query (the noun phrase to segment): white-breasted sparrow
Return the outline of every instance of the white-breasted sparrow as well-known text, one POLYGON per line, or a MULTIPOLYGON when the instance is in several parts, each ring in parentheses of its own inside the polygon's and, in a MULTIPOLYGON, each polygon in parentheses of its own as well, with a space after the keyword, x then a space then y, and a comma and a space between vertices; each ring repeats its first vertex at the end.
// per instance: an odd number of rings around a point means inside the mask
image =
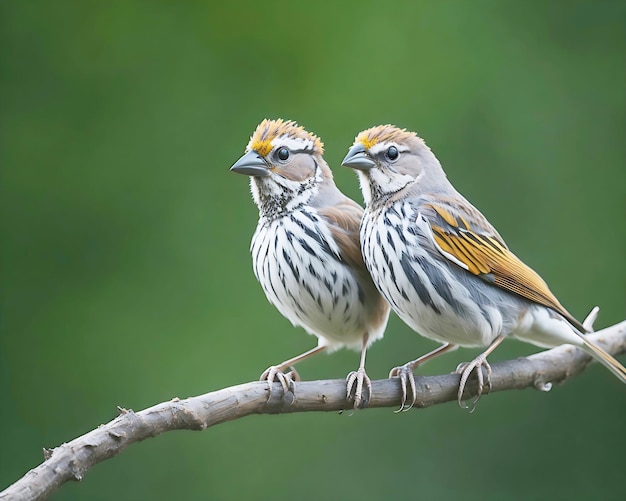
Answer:
POLYGON ((389 306, 376 289, 363 262, 359 241, 359 226, 364 209, 336 188, 330 168, 323 158, 323 145, 320 139, 295 123, 279 119, 262 121, 255 130, 242 157, 231 167, 232 171, 250 176, 252 196, 259 210, 259 221, 251 243, 254 272, 269 301, 290 321, 318 338, 317 347, 266 370, 261 376, 261 380, 280 381, 286 391, 290 378, 283 373, 287 368, 309 356, 324 350, 332 351, 344 347, 361 350, 361 360, 358 370, 350 373, 347 379, 347 395, 354 400, 355 408, 366 406, 371 392, 371 384, 365 370, 365 354, 370 344, 383 336, 389 313, 389 306))
POLYGON ((366 205, 360 232, 361 244, 365 262, 377 287, 403 321, 421 335, 445 343, 438 349, 391 371, 390 376, 399 376, 403 390, 403 408, 408 386, 412 392, 408 409, 414 404, 416 396, 413 369, 428 359, 457 346, 486 346, 486 351, 459 370, 461 377, 458 398, 460 405, 466 380, 475 369, 479 380, 479 397, 483 387, 482 367, 491 373, 486 357, 507 337, 513 337, 543 347, 571 344, 580 348, 604 365, 626 384, 626 369, 614 358, 584 336, 585 329, 560 303, 539 275, 513 254, 487 219, 452 186, 434 154, 417 134, 389 125, 382 125, 360 132, 342 164, 357 171, 366 205))

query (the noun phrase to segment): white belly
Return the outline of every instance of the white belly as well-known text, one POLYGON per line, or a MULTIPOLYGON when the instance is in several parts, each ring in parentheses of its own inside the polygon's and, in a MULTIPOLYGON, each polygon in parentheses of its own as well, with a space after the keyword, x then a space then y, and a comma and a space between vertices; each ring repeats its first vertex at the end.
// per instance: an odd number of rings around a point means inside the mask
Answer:
MULTIPOLYGON (((328 229, 319 218, 316 225, 310 218, 296 211, 282 218, 268 222, 261 220, 253 237, 251 248, 254 271, 269 301, 288 319, 296 326, 301 326, 320 339, 320 344, 336 348, 343 346, 360 348, 364 334, 367 330, 364 303, 364 294, 352 270, 336 258, 339 252, 328 229), (316 231, 316 239, 307 234, 306 229, 316 231)), ((381 333, 370 333, 375 337, 382 337, 381 333)))
POLYGON ((417 332, 434 340, 466 346, 486 346, 500 334, 511 330, 515 321, 513 316, 503 316, 500 302, 504 296, 498 291, 489 291, 489 284, 483 284, 478 278, 461 275, 465 272, 435 253, 433 247, 427 247, 430 228, 421 223, 408 204, 404 206, 396 204, 396 209, 365 218, 361 230, 361 241, 365 262, 377 287, 401 319, 417 332), (409 227, 409 221, 419 221, 409 227))

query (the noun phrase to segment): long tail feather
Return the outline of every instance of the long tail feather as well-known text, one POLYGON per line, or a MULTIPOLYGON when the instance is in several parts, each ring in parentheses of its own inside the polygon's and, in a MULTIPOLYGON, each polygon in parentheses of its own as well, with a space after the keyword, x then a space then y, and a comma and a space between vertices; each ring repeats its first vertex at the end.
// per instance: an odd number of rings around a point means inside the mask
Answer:
POLYGON ((621 382, 626 384, 626 368, 622 365, 616 359, 601 348, 589 340, 582 334, 583 344, 582 349, 612 372, 621 382))

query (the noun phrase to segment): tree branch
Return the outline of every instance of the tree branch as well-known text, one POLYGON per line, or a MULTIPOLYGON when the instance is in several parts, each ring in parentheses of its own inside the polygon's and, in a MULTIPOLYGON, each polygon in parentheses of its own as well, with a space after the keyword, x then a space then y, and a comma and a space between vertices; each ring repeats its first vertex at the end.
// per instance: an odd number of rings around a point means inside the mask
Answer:
MULTIPOLYGON (((120 415, 109 423, 52 450, 44 449, 44 462, 0 493, 0 501, 13 500, 42 500, 68 480, 80 480, 93 465, 118 454, 131 444, 173 430, 202 430, 221 423, 254 414, 271 414, 316 411, 336 411, 352 408, 352 403, 346 399, 345 380, 338 379, 295 383, 295 396, 290 392, 283 396, 280 384, 274 382, 268 399, 269 388, 267 382, 252 382, 181 400, 177 398, 137 412, 119 408, 120 415)), ((583 372, 592 359, 588 355, 568 344, 524 358, 492 364, 491 392, 533 387, 547 392, 553 383, 560 383, 583 372)), ((425 407, 456 400, 460 375, 449 374, 438 376, 415 376, 418 398, 415 407, 425 407)), ((372 395, 368 408, 398 407, 400 403, 400 389, 397 379, 372 381, 372 395)), ((589 336, 596 343, 613 355, 626 353, 626 320, 589 336)), ((475 395, 476 387, 474 382, 467 386, 466 395, 475 395)))

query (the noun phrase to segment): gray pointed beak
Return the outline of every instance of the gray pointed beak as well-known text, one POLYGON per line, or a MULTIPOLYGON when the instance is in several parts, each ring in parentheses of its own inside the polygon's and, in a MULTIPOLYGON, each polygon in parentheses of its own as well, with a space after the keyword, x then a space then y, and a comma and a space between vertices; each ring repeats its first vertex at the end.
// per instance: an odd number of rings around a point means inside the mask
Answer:
POLYGON ((267 163, 257 152, 253 150, 242 156, 230 169, 231 171, 249 176, 260 177, 268 176, 270 173, 267 163))
POLYGON ((366 149, 362 143, 358 143, 351 148, 346 156, 342 161, 342 165, 347 167, 364 171, 368 171, 376 165, 375 163, 369 155, 366 149))

